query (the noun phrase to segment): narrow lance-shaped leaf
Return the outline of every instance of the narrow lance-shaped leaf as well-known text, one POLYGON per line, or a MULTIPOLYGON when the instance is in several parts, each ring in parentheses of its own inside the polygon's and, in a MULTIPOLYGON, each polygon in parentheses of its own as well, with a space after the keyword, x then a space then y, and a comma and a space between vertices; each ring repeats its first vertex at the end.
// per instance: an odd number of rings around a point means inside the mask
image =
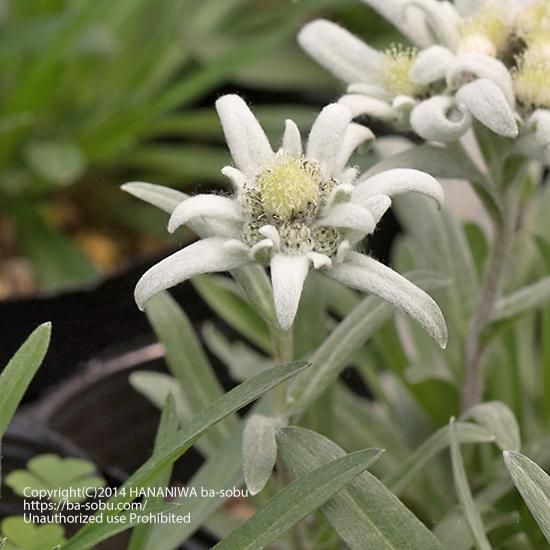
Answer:
MULTIPOLYGON (((368 472, 364 472, 354 481, 326 503, 321 510, 348 546, 354 550, 377 549, 414 550, 444 550, 438 540, 412 512, 374 476, 368 472)), ((345 455, 345 451, 333 442, 321 435, 306 429, 294 427, 287 427, 279 430, 277 439, 284 462, 295 476, 301 476, 338 457, 345 455)))
MULTIPOLYGON (((360 302, 333 331, 311 357, 312 367, 308 372, 307 376, 299 376, 291 386, 290 399, 292 413, 299 413, 319 397, 330 384, 336 379, 356 350, 360 348, 383 323, 391 319, 393 308, 388 304, 373 296, 369 296, 360 302)), ((412 274, 407 277, 416 284, 427 286, 434 283, 433 276, 423 274, 412 274)))
POLYGON ((45 323, 35 329, 9 362, 0 375, 0 438, 3 436, 24 393, 43 360, 49 345, 51 333, 51 323, 45 323))
MULTIPOLYGON (((434 433, 400 464, 399 468, 383 479, 384 483, 394 492, 398 494, 402 491, 427 464, 432 459, 449 445, 449 426, 444 426, 434 433)), ((488 431, 471 423, 463 422, 456 422, 456 429, 457 437, 460 443, 481 443, 494 441, 495 437, 488 431)))
POLYGON ((550 543, 550 476, 528 457, 516 452, 504 451, 503 454, 505 464, 517 489, 530 510, 542 531, 547 541, 550 543))
POLYGON ((534 309, 542 308, 550 302, 550 277, 546 277, 509 295, 502 298, 496 303, 492 319, 494 321, 501 321, 527 313, 534 309))
POLYGON ((255 414, 251 416, 247 421, 243 435, 243 468, 246 485, 252 495, 256 495, 264 488, 270 477, 276 461, 277 455, 277 446, 275 436, 276 430, 280 422, 278 419, 255 414))
POLYGON ((502 450, 519 451, 521 446, 520 430, 514 414, 508 406, 501 402, 497 401, 493 401, 480 404, 471 408, 465 413, 464 418, 473 418, 478 423, 495 436, 495 442, 502 450))
MULTIPOLYGON (((169 395, 163 408, 155 440, 154 453, 163 447, 177 432, 179 425, 175 402, 172 396, 169 395)), ((153 526, 146 524, 137 526, 132 534, 127 550, 145 550, 152 534, 153 526)), ((172 473, 172 465, 170 465, 155 478, 148 486, 160 488, 168 486, 172 473)), ((162 505, 163 499, 159 496, 148 500, 148 505, 162 505)))
MULTIPOLYGON (((166 361, 171 372, 178 381, 190 413, 194 416, 208 406, 223 394, 223 390, 203 349, 194 331, 190 321, 174 299, 168 293, 163 292, 151 299, 147 305, 146 310, 147 317, 160 341, 164 344, 166 352, 166 361)), ((229 433, 231 421, 228 419, 222 423, 216 425, 205 437, 210 449, 215 448, 229 433)))
MULTIPOLYGON (((165 468, 176 461, 180 457, 213 425, 230 414, 245 406, 279 384, 300 372, 309 365, 304 362, 297 362, 285 366, 273 368, 260 374, 253 378, 246 381, 221 397, 191 421, 184 429, 180 431, 133 474, 124 485, 126 489, 130 487, 139 488, 153 479, 165 468)), ((78 532, 71 540, 66 548, 71 550, 86 549, 90 547, 90 540, 94 541, 92 545, 96 543, 96 536, 93 529, 103 529, 101 524, 96 525, 89 523, 78 532)), ((107 501, 114 506, 118 503, 131 501, 134 497, 127 490, 125 496, 120 493, 107 501)))
POLYGON ((468 482, 460 449, 460 445, 454 418, 451 418, 450 425, 450 445, 454 482, 459 501, 478 550, 491 550, 491 546, 486 536, 482 520, 474 502, 468 482))
POLYGON ((231 326, 263 350, 270 351, 271 347, 270 333, 266 324, 241 294, 238 289, 230 279, 218 276, 200 276, 193 279, 193 284, 201 296, 215 312, 231 326))
POLYGON ((278 540, 280 536, 298 522, 314 511, 338 491, 348 484, 378 458, 381 453, 379 449, 368 449, 350 454, 331 461, 294 481, 274 497, 248 521, 215 546, 216 550, 261 550, 278 540))
POLYGON ((221 490, 230 490, 241 486, 244 482, 241 463, 242 449, 242 422, 233 430, 231 435, 218 450, 201 468, 185 486, 197 488, 198 493, 196 497, 190 494, 177 499, 174 503, 177 507, 175 513, 181 517, 190 514, 192 518, 191 523, 174 523, 154 526, 146 550, 172 550, 185 542, 204 522, 211 514, 223 504, 225 497, 221 495, 221 490), (216 496, 211 498, 200 497, 200 487, 216 490, 216 496))

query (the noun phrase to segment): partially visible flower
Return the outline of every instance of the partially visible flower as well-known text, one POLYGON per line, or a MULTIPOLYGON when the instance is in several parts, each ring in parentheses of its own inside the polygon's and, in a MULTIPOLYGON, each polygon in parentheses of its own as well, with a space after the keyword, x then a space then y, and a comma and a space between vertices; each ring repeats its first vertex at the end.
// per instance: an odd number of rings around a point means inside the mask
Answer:
MULTIPOLYGON (((389 53, 376 52, 343 29, 327 22, 317 21, 305 27, 300 37, 303 47, 320 63, 349 84, 348 94, 340 100, 351 107, 355 115, 366 114, 391 121, 399 126, 412 129, 424 139, 444 142, 457 140, 469 129, 473 117, 494 132, 509 138, 519 137, 515 148, 519 153, 550 163, 550 57, 550 2, 543 0, 458 0, 453 2, 436 0, 362 0, 395 25, 412 43, 410 70, 407 75, 409 83, 404 92, 383 84, 389 80, 380 71, 380 59, 389 53)), ((404 82, 402 73, 397 81, 404 82)))
MULTIPOLYGON (((429 295, 389 268, 367 256, 353 251, 354 247, 375 229, 376 224, 390 205, 392 195, 410 191, 420 192, 442 203, 443 192, 438 182, 427 174, 414 170, 391 170, 366 179, 358 179, 357 169, 347 166, 349 157, 360 144, 374 138, 369 129, 351 122, 351 113, 344 105, 332 104, 322 110, 312 128, 304 152, 299 130, 293 121, 287 120, 281 148, 274 152, 263 130, 243 100, 234 94, 218 99, 216 104, 228 145, 236 167, 226 166, 222 171, 232 182, 235 192, 231 197, 208 194, 196 195, 181 202, 173 211, 168 228, 172 232, 182 225, 199 223, 202 239, 165 259, 146 272, 136 286, 135 296, 140 309, 155 294, 198 274, 231 270, 252 262, 270 265, 275 310, 280 324, 286 330, 293 324, 305 280, 311 267, 351 287, 376 294, 417 319, 441 346, 445 346, 447 336, 445 322, 438 306, 429 295)), ((127 184, 126 190, 132 191, 137 184, 127 184)))
POLYGON ((306 25, 299 34, 299 43, 314 59, 348 84, 347 93, 339 101, 350 108, 354 116, 369 115, 389 122, 403 129, 411 128, 424 139, 444 142, 455 141, 470 129, 473 117, 497 134, 512 138, 517 136, 518 130, 513 109, 515 103, 512 78, 506 67, 498 59, 478 53, 455 53, 443 46, 432 46, 423 50, 395 46, 383 52, 376 51, 336 24, 321 19, 306 25))

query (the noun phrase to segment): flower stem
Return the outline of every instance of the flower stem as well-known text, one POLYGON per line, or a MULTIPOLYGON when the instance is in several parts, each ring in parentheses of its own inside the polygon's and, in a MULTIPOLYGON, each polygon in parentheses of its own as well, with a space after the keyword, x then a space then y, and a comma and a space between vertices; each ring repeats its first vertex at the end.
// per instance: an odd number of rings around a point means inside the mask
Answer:
MULTIPOLYGON (((273 354, 277 365, 282 366, 292 361, 293 357, 293 330, 284 331, 278 327, 273 330, 272 336, 273 340, 273 354)), ((287 396, 288 384, 284 381, 274 389, 273 396, 273 413, 277 416, 284 418, 288 416, 287 405, 287 396)))
POLYGON ((484 362, 487 346, 483 341, 483 334, 490 322, 494 307, 498 297, 506 267, 511 244, 513 240, 519 203, 519 191, 512 186, 506 193, 503 219, 495 225, 495 235, 476 310, 472 318, 467 336, 465 349, 466 369, 465 377, 461 392, 461 411, 464 412, 473 406, 482 402, 485 382, 484 369, 484 362))

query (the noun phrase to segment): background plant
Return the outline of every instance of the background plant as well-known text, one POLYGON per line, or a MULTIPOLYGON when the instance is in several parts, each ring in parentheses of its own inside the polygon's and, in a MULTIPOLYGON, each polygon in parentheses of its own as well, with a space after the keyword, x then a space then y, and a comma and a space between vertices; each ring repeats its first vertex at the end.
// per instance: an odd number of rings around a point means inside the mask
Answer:
POLYGON ((166 241, 157 212, 132 204, 118 192, 118 183, 134 174, 183 187, 220 184, 219 168, 226 162, 227 154, 217 144, 222 137, 209 101, 210 95, 226 85, 245 86, 261 96, 263 89, 273 90, 260 114, 267 127, 277 131, 282 112, 291 113, 300 124, 309 124, 314 112, 303 106, 312 90, 324 89, 329 96, 335 84, 305 59, 294 42, 298 23, 314 11, 339 9, 343 17, 353 18, 353 3, 330 0, 301 2, 240 0, 226 2, 185 0, 122 0, 114 5, 107 1, 32 0, 25 2, 3 1, 0 23, 1 65, 0 118, 0 201, 2 212, 3 295, 18 289, 22 294, 33 288, 57 289, 96 280, 100 273, 114 269, 126 256, 150 252, 166 241), (26 262, 8 263, 8 259, 28 257, 33 265, 29 276, 26 262))

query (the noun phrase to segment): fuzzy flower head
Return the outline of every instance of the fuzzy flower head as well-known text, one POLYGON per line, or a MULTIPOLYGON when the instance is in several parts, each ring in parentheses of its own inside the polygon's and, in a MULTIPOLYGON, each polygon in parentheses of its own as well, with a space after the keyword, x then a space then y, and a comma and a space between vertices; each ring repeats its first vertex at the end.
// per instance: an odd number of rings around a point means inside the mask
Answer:
POLYGON ((305 280, 310 269, 322 270, 326 275, 351 287, 376 294, 417 319, 443 347, 446 341, 445 322, 437 305, 426 293, 389 268, 369 257, 352 250, 373 231, 377 223, 391 204, 391 196, 408 191, 420 192, 442 205, 443 193, 438 181, 426 174, 415 170, 399 169, 361 178, 355 168, 347 166, 348 159, 359 145, 373 140, 373 134, 365 127, 352 123, 349 108, 335 103, 324 108, 315 120, 304 150, 299 130, 293 121, 287 120, 281 147, 275 152, 258 122, 242 98, 229 94, 218 100, 216 106, 235 166, 227 166, 221 171, 231 180, 234 190, 233 196, 204 194, 186 198, 170 208, 165 205, 173 203, 174 191, 142 183, 125 184, 125 190, 171 212, 168 228, 171 233, 184 224, 189 225, 202 239, 173 254, 146 272, 136 286, 135 295, 140 309, 156 293, 201 273, 232 270, 250 263, 259 263, 270 268, 275 311, 282 329, 289 329, 293 324, 305 280))
MULTIPOLYGON (((465 51, 434 45, 423 49, 395 46, 384 52, 375 50, 336 24, 321 19, 306 25, 299 34, 299 43, 315 60, 348 84, 347 93, 339 101, 349 107, 354 116, 368 115, 385 121, 403 130, 411 129, 424 139, 442 142, 454 142, 467 132, 475 119, 497 134, 510 138, 517 137, 518 130, 513 108, 515 102, 512 78, 508 70, 499 60, 469 48, 465 51)), ((464 21, 464 40, 480 42, 481 22, 464 21)), ((483 45, 478 50, 489 48, 483 45)))
POLYGON ((438 0, 361 0, 393 23, 414 46, 408 56, 398 56, 393 64, 388 62, 388 52, 378 52, 335 24, 321 20, 306 25, 299 35, 300 44, 314 59, 348 84, 348 93, 339 100, 350 108, 355 116, 367 115, 384 120, 401 129, 410 129, 426 140, 451 143, 466 133, 475 120, 496 134, 516 140, 513 144, 515 152, 550 163, 550 71, 550 2, 546 0, 438 0))

